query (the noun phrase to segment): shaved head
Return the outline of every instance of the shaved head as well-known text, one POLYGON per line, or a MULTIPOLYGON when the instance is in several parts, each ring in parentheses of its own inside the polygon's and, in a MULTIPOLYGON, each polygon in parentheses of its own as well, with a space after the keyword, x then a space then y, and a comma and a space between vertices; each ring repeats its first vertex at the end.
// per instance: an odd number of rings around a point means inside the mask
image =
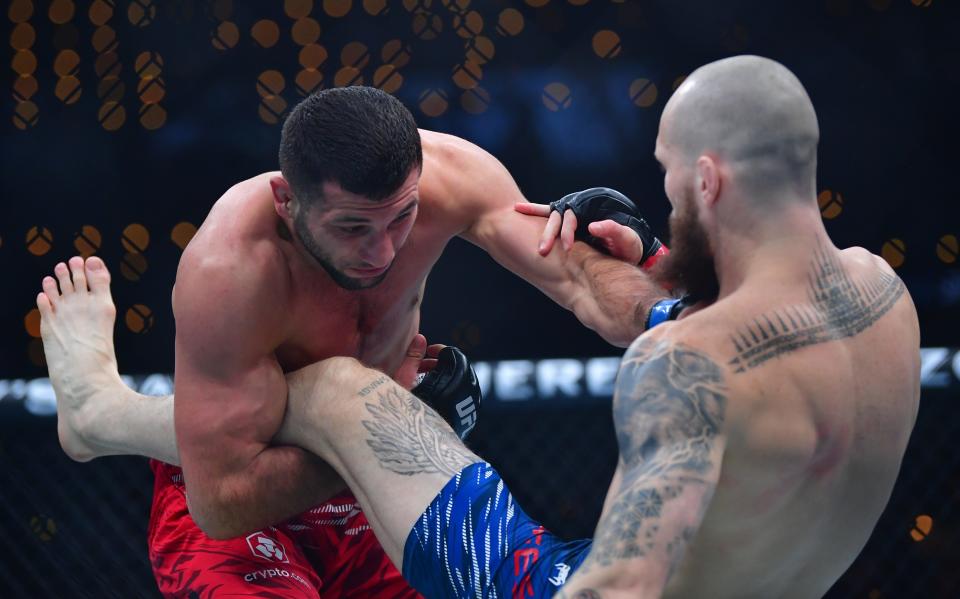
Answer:
POLYGON ((791 216, 811 209, 819 224, 816 196, 816 172, 819 131, 817 118, 810 99, 799 80, 781 63, 755 56, 738 56, 711 63, 692 72, 671 98, 663 111, 655 154, 664 171, 664 188, 673 208, 669 219, 671 253, 658 262, 653 276, 669 287, 686 290, 700 299, 715 299, 721 290, 716 262, 730 256, 731 246, 722 236, 732 232, 734 240, 755 235, 762 223, 776 224, 779 232, 789 208, 791 216))
POLYGON ((799 80, 784 66, 772 60, 755 56, 737 56, 708 64, 690 75, 668 102, 661 121, 660 142, 665 148, 682 156, 691 164, 703 155, 713 155, 731 166, 734 183, 750 196, 769 198, 779 197, 775 192, 783 189, 785 197, 815 197, 816 155, 819 132, 817 118, 810 99, 799 80))

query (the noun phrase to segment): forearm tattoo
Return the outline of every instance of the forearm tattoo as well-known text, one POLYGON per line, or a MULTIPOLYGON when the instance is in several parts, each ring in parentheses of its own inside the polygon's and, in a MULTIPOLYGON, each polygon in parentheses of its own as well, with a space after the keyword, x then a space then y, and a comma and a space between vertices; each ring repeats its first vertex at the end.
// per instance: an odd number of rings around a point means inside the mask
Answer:
POLYGON ((869 280, 853 281, 833 254, 821 246, 815 253, 809 276, 808 291, 809 302, 772 311, 745 325, 730 337, 737 354, 729 363, 735 372, 743 372, 776 357, 809 346, 856 335, 868 328, 883 316, 903 295, 906 288, 897 276, 881 272, 869 280))
POLYGON ((368 432, 367 444, 374 452, 382 468, 403 475, 409 476, 427 473, 437 473, 452 476, 479 460, 462 443, 446 422, 434 411, 415 396, 394 384, 386 385, 389 379, 384 376, 373 381, 358 392, 361 397, 376 396, 376 402, 364 404, 372 419, 361 421, 368 432))
MULTIPOLYGON (((642 557, 655 548, 665 505, 683 494, 685 489, 699 486, 698 492, 705 496, 699 508, 703 514, 715 483, 715 469, 719 467, 711 456, 723 420, 727 396, 721 367, 704 354, 683 345, 651 340, 639 342, 625 357, 617 382, 614 403, 614 419, 618 440, 623 481, 615 500, 598 525, 592 550, 586 564, 608 566, 619 560, 642 557)), ((691 530, 682 532, 661 549, 673 568, 693 534, 691 530)))

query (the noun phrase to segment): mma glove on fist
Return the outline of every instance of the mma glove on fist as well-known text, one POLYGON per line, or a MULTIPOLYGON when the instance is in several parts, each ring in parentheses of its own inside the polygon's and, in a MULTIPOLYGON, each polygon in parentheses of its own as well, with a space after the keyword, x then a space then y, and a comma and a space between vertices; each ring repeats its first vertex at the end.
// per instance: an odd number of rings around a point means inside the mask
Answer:
POLYGON ((465 440, 476 424, 481 400, 481 391, 476 374, 465 354, 458 348, 451 346, 446 346, 438 353, 436 366, 424 376, 420 383, 410 391, 436 411, 450 425, 461 440, 465 440))
POLYGON ((634 203, 622 193, 606 187, 596 187, 569 194, 550 204, 551 210, 559 212, 562 217, 567 209, 572 210, 577 220, 575 239, 585 242, 604 253, 609 253, 602 240, 589 233, 588 225, 593 222, 612 220, 635 231, 642 241, 643 247, 643 255, 637 266, 644 266, 648 259, 667 253, 667 249, 654 234, 634 203))

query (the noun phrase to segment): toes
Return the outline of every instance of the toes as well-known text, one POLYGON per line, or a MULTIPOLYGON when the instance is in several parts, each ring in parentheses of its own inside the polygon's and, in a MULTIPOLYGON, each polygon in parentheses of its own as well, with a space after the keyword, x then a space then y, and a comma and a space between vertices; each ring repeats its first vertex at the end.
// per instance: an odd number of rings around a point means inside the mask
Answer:
POLYGON ((68 263, 70 272, 75 290, 79 292, 87 292, 87 286, 86 277, 84 271, 84 260, 78 256, 73 256, 68 263))
POLYGON ((53 277, 47 276, 42 280, 42 286, 44 293, 51 304, 55 304, 60 296, 56 281, 53 277))
POLYGON ((110 294, 110 274, 102 260, 96 256, 88 258, 85 262, 85 272, 87 282, 91 291, 96 294, 110 294))
POLYGON ((68 267, 63 262, 56 264, 54 271, 55 274, 60 286, 61 294, 66 295, 73 292, 73 285, 70 276, 68 267))
POLYGON ((51 302, 46 293, 42 292, 38 294, 36 301, 42 320, 51 317, 53 314, 53 307, 51 302))

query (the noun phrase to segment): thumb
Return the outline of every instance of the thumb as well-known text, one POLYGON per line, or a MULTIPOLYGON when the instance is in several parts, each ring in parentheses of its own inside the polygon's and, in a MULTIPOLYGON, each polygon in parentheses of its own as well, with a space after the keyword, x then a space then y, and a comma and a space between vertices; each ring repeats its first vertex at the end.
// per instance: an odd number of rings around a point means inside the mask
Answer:
POLYGON ((643 244, 636 232, 628 227, 611 220, 605 220, 592 223, 588 226, 588 231, 593 235, 602 239, 612 256, 633 264, 638 263, 643 255, 643 244))
POLYGON ((612 225, 616 224, 611 220, 603 220, 605 221, 600 221, 589 223, 588 230, 593 236, 605 238, 610 236, 614 229, 612 225))
POLYGON ((400 385, 409 390, 413 388, 421 362, 426 354, 427 342, 425 336, 421 334, 415 335, 407 349, 405 357, 393 377, 400 385))

